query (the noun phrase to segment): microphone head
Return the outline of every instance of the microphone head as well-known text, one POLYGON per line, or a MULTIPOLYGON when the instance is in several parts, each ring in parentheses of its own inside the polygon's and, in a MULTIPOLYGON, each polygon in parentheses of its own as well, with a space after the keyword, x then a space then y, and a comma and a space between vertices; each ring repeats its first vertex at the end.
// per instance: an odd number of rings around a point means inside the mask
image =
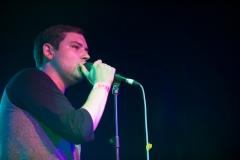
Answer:
POLYGON ((92 67, 93 64, 90 62, 86 62, 84 65, 88 71, 90 71, 92 67))

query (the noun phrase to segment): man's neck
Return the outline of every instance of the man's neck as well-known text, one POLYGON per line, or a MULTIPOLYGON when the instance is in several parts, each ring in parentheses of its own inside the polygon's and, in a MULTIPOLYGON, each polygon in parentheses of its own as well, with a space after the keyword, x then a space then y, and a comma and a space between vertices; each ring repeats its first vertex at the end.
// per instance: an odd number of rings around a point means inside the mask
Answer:
POLYGON ((66 87, 63 80, 56 70, 53 68, 47 67, 41 68, 43 67, 39 68, 41 70, 47 74, 54 82, 61 91, 63 94, 64 94, 66 87))

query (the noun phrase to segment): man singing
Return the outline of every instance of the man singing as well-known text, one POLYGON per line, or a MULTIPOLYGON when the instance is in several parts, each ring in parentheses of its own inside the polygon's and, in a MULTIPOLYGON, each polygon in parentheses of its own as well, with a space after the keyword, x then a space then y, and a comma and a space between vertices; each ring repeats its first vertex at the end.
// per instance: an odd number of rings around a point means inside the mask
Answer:
MULTIPOLYGON (((111 86, 114 78, 115 69, 99 60, 95 61, 90 71, 87 70, 84 65, 90 58, 87 44, 81 29, 76 27, 65 25, 57 25, 49 28, 40 33, 37 37, 34 43, 34 57, 36 64, 36 68, 30 68, 22 70, 12 77, 6 86, 2 96, 0 110, 0 160, 19 159, 64 160, 69 159, 80 160, 80 144, 94 139, 94 132, 102 116, 109 92, 111 86), (85 103, 80 109, 75 109, 68 100, 64 94, 67 87, 79 83, 85 76, 93 86, 85 103)), ((82 93, 87 91, 78 91, 82 93)))

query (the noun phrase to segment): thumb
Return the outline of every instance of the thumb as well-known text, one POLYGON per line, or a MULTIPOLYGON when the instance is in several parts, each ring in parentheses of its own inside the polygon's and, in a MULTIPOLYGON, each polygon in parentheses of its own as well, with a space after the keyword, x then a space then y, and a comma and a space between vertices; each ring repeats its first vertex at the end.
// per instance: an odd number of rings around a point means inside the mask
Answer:
POLYGON ((84 65, 80 64, 79 66, 80 70, 87 79, 89 75, 89 72, 84 65))

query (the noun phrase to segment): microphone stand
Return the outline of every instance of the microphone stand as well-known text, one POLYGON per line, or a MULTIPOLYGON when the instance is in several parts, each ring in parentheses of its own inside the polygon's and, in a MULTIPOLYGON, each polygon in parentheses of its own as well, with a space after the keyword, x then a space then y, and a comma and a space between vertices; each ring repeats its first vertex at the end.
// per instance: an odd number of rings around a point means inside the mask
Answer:
POLYGON ((119 90, 120 82, 122 81, 115 79, 114 82, 112 89, 112 93, 114 96, 114 101, 115 117, 115 129, 116 135, 112 138, 110 139, 110 143, 114 145, 116 150, 115 151, 115 160, 120 160, 120 155, 119 153, 120 149, 120 145, 118 133, 118 117, 117 102, 117 97, 119 93, 120 95, 119 90))

